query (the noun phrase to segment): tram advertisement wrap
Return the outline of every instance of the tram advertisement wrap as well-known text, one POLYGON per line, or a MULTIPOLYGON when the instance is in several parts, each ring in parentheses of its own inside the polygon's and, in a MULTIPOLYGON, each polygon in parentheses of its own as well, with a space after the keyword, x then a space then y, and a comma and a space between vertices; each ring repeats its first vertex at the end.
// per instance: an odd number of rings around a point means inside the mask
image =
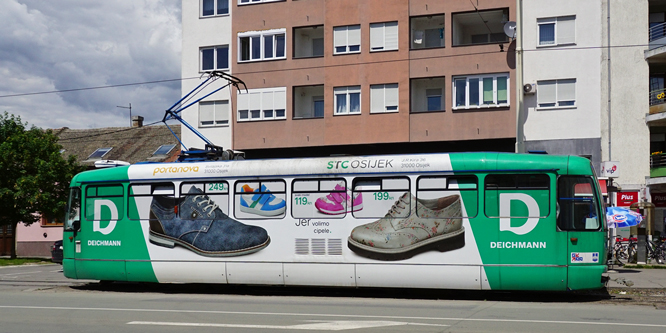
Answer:
MULTIPOLYGON (((127 260, 123 275, 117 274, 111 279, 132 281, 240 283, 301 284, 299 274, 313 277, 330 269, 327 276, 335 285, 358 284, 361 273, 381 278, 381 267, 402 270, 418 279, 443 283, 425 273, 432 271, 459 288, 504 289, 565 289, 570 253, 567 248, 567 233, 554 233, 556 216, 553 203, 555 172, 510 173, 468 172, 485 168, 483 159, 471 160, 468 155, 438 155, 318 159, 307 160, 226 162, 179 166, 134 165, 127 168, 126 180, 113 184, 84 186, 84 217, 80 247, 74 256, 78 259, 127 260), (310 170, 310 176, 289 176, 294 170, 310 170), (364 267, 375 267, 376 273, 364 271, 364 267), (205 170, 226 170, 222 173, 206 173, 205 170), (354 282, 348 282, 350 272, 354 282)), ((78 278, 86 278, 84 264, 77 268, 78 278)))

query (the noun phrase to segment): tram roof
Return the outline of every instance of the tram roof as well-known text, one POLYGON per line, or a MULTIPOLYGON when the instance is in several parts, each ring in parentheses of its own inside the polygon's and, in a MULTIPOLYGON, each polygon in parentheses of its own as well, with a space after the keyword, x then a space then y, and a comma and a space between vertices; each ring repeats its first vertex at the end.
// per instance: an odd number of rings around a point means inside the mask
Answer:
POLYGON ((101 182, 131 180, 141 180, 215 178, 239 178, 274 176, 299 176, 361 174, 402 174, 451 172, 455 173, 501 171, 531 171, 554 172, 558 174, 573 174, 588 175, 592 173, 590 161, 582 157, 565 155, 547 155, 488 152, 472 152, 468 153, 448 153, 396 155, 348 156, 307 158, 271 159, 174 163, 154 163, 136 164, 129 166, 87 171, 76 176, 72 182, 101 182))

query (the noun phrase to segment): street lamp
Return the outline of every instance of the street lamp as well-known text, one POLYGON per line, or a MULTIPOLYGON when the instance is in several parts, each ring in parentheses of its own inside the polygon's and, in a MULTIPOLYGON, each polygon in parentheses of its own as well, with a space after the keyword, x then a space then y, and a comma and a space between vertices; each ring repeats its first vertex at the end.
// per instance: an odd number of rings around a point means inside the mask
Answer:
POLYGON ((131 103, 129 103, 129 107, 123 106, 116 106, 119 108, 129 109, 130 119, 130 127, 132 127, 132 114, 131 112, 132 108, 131 103))

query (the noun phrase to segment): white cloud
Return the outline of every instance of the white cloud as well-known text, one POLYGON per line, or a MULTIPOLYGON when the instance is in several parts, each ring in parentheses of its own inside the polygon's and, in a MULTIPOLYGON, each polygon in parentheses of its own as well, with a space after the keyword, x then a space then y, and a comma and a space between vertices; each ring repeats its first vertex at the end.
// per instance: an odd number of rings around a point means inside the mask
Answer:
MULTIPOLYGON (((43 1, 38 0, 0 0, 0 74, 0 96, 134 83, 179 78, 181 41, 180 0, 126 0, 104 1, 74 0, 43 1)), ((43 128, 54 128, 66 126, 72 128, 87 128, 129 125, 129 110, 116 107, 132 104, 132 115, 144 115, 146 123, 161 120, 165 109, 172 105, 180 96, 180 81, 166 83, 11 97, 0 97, 0 112, 5 111, 21 116, 22 120, 43 128)))

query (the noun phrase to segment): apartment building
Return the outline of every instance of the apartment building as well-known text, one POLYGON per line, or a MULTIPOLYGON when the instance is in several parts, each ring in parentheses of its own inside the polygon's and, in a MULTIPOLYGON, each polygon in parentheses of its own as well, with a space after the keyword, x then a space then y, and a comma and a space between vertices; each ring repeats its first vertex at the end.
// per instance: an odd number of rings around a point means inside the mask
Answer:
MULTIPOLYGON (((183 96, 199 85, 203 74, 210 71, 217 70, 231 72, 231 65, 229 48, 232 44, 230 3, 235 0, 182 0, 182 7, 182 90, 183 96)), ((233 123, 231 119, 231 89, 224 89, 215 93, 196 105, 192 106, 181 113, 182 118, 216 145, 228 148, 232 148, 232 136, 233 123)), ((185 148, 204 148, 204 142, 194 133, 185 128, 182 132, 182 138, 185 148)), ((220 86, 214 84, 205 87, 199 97, 203 96, 213 91, 220 86)))
MULTIPOLYGON (((664 1, 648 1, 635 0, 620 1, 594 0, 586 1, 564 0, 556 2, 541 0, 523 1, 523 80, 530 92, 524 95, 523 125, 526 150, 539 150, 554 154, 574 154, 588 157, 600 173, 603 161, 619 162, 620 169, 610 177, 620 192, 611 192, 609 204, 627 206, 640 201, 649 201, 655 197, 651 192, 659 193, 662 180, 648 179, 651 173, 647 158, 651 151, 659 151, 664 145, 664 126, 646 116, 647 109, 656 114, 659 108, 659 98, 648 99, 648 82, 654 83, 654 98, 663 87, 663 80, 659 79, 660 51, 648 51, 648 20, 652 27, 664 22, 664 1), (649 107, 649 102, 656 106, 649 107)), ((655 229, 663 232, 663 211, 657 209, 655 229)), ((652 155, 652 161, 658 160, 661 155, 652 155)), ((650 42, 655 48, 659 43, 650 42)))
MULTIPOLYGON (((457 1, 402 0, 184 0, 183 5, 183 78, 195 77, 213 68, 227 70, 247 83, 248 92, 224 91, 209 97, 184 118, 218 145, 245 151, 248 157, 323 156, 334 154, 359 154, 464 151, 513 151, 515 143, 515 58, 512 41, 502 30, 507 21, 515 20, 515 1, 499 0, 457 1)), ((184 94, 196 85, 197 80, 186 80, 183 84, 184 94)), ((196 139, 183 135, 185 145, 197 146, 196 139)))

